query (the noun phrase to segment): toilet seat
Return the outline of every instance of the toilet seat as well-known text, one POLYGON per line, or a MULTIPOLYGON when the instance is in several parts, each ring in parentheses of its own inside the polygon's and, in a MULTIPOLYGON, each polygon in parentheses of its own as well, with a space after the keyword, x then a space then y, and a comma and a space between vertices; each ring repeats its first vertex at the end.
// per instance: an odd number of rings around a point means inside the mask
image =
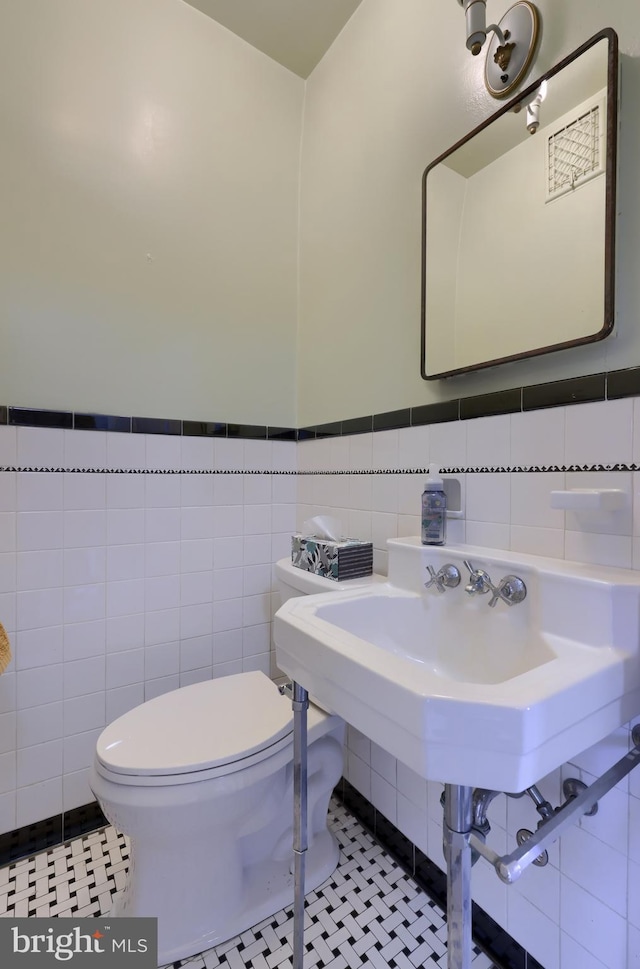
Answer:
POLYGON ((241 770, 268 758, 291 743, 293 724, 290 700, 280 695, 275 684, 261 672, 254 671, 194 684, 160 696, 129 711, 105 728, 97 742, 96 768, 101 775, 121 784, 147 785, 187 783, 241 770))

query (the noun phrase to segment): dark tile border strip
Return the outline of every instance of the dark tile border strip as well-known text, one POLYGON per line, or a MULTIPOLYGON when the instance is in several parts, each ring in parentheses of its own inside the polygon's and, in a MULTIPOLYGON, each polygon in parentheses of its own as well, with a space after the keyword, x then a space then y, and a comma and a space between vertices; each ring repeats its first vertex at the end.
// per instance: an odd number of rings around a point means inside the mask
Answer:
POLYGON ((73 414, 69 412, 14 407, 10 406, 8 409, 8 422, 10 425, 65 429, 71 429, 73 426, 73 414))
POLYGON ((626 369, 572 378, 439 402, 300 428, 204 421, 117 416, 37 409, 0 405, 0 424, 40 427, 193 436, 220 437, 238 439, 301 441, 413 427, 446 422, 471 419, 559 406, 640 396, 640 366, 626 369))
POLYGON ((373 415, 373 430, 377 431, 406 428, 411 426, 411 409, 407 408, 401 410, 373 415))
POLYGON ((522 389, 522 411, 581 403, 601 401, 606 400, 606 374, 593 375, 528 387, 522 389))
POLYGON ((341 427, 341 435, 346 435, 373 432, 373 415, 368 416, 349 419, 342 422, 341 427))
POLYGON ((210 422, 182 421, 182 432, 183 436, 213 437, 226 437, 227 425, 223 423, 210 422))
POLYGON ((109 415, 73 413, 73 428, 79 430, 98 430, 125 433, 131 433, 132 427, 132 419, 129 417, 121 417, 109 415))
POLYGON ((227 438, 254 439, 267 439, 267 427, 258 425, 231 424, 227 424, 227 438))
POLYGON ((137 417, 133 416, 131 420, 131 429, 132 433, 156 434, 169 435, 180 435, 182 432, 182 424, 181 420, 137 417))
POLYGON ((640 396, 640 367, 617 371, 607 374, 607 399, 617 399, 632 396, 640 396))
POLYGON ((492 416, 519 412, 522 408, 522 391, 517 389, 460 399, 460 419, 469 419, 487 416, 492 416))
MULTIPOLYGON (((422 890, 446 912, 446 874, 420 850, 343 777, 333 792, 369 832, 416 882, 422 890)), ((473 936, 475 944, 490 957, 499 969, 544 969, 541 964, 518 943, 474 901, 472 907, 473 936)))
POLYGON ((0 835, 0 866, 5 866, 63 843, 71 839, 105 826, 108 822, 96 801, 0 835))
POLYGON ((419 426, 437 423, 442 423, 459 420, 460 414, 460 399, 424 405, 411 409, 411 420, 412 426, 419 426))
POLYGON ((16 407, 0 405, 0 424, 58 429, 95 430, 128 433, 158 434, 178 436, 215 437, 248 439, 296 441, 299 435, 295 428, 220 422, 119 416, 93 413, 79 413, 16 407))

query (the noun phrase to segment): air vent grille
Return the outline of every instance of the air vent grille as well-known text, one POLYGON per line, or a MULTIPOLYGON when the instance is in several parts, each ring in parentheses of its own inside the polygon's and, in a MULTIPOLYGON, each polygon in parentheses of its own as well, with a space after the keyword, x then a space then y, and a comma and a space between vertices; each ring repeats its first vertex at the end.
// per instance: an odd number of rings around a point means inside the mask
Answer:
POLYGON ((602 154, 601 121, 601 112, 600 105, 596 104, 579 117, 548 137, 547 154, 547 198, 551 199, 567 193, 604 170, 602 154))

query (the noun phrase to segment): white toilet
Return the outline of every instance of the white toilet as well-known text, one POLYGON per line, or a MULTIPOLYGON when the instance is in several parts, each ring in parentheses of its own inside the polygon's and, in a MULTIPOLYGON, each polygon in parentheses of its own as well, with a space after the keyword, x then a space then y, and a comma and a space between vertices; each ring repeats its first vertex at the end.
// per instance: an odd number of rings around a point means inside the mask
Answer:
MULTIPOLYGON (((109 821, 131 839, 131 858, 125 887, 116 894, 110 915, 128 917, 158 917, 158 965, 185 958, 227 940, 293 902, 293 720, 290 701, 264 673, 248 672, 194 684, 160 696, 129 711, 108 726, 99 737, 89 784, 109 821)), ((333 872, 338 860, 338 847, 326 824, 329 798, 342 773, 344 723, 310 703, 308 719, 308 841, 305 884, 308 891, 318 886, 333 872)), ((291 596, 343 589, 378 580, 379 576, 339 584, 300 570, 284 559, 275 566, 282 601, 291 596)))

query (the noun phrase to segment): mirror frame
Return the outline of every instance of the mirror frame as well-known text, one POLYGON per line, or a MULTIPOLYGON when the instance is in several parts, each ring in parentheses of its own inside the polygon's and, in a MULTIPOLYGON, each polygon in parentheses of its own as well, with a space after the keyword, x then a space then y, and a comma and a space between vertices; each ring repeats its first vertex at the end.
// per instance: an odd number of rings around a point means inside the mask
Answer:
POLYGON ((422 181, 422 248, 421 291, 421 374, 424 380, 442 379, 544 354, 600 341, 612 332, 614 324, 615 300, 615 237, 619 74, 618 38, 614 28, 603 28, 559 62, 436 159, 424 170, 422 181), (604 318, 602 328, 594 334, 446 371, 430 374, 426 373, 426 345, 427 325, 425 308, 426 304, 427 257, 426 245, 427 227, 427 179, 429 172, 475 136, 536 92, 541 83, 557 74, 602 39, 608 40, 607 77, 607 105, 605 171, 605 228, 604 285, 604 318))

